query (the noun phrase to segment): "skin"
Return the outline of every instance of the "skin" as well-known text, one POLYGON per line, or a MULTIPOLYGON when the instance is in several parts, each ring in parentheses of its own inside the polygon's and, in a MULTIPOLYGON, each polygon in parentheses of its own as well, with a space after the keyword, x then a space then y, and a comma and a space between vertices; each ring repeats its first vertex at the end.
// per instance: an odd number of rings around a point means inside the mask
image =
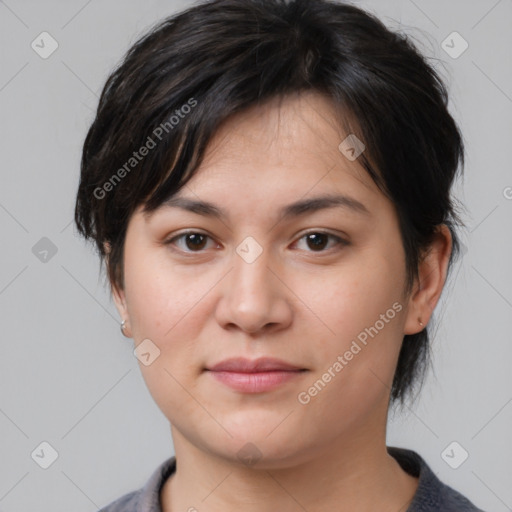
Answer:
POLYGON ((226 210, 228 218, 221 220, 171 207, 162 207, 146 219, 139 208, 130 219, 125 242, 124 289, 113 285, 114 301, 136 346, 149 337, 161 353, 149 366, 138 363, 151 395, 170 423, 178 466, 161 491, 163 512, 190 511, 354 511, 405 511, 417 488, 417 479, 407 474, 386 451, 386 425, 390 388, 403 336, 419 332, 428 321, 443 289, 452 242, 448 228, 443 225, 419 268, 420 279, 408 296, 403 295, 405 280, 405 259, 395 207, 378 189, 357 159, 350 162, 337 148, 345 136, 333 116, 333 107, 327 98, 310 92, 287 97, 280 105, 274 100, 231 117, 217 130, 199 170, 178 195, 209 201, 226 210), (251 394, 235 391, 212 377, 204 368, 236 355, 254 359, 263 356, 277 357, 308 370, 273 391, 251 394), (347 349, 360 332, 375 323, 397 301, 403 307, 322 390, 305 405, 298 402, 298 393, 308 390, 347 349), (365 216, 339 206, 284 220, 278 218, 278 210, 291 202, 328 193, 344 193, 363 203, 371 213, 365 216), (235 250, 248 235, 254 238, 262 249, 260 257, 248 264, 235 250), (260 457, 252 466, 242 463, 236 455, 248 441, 257 447, 260 457), (331 237, 320 238, 320 249, 303 235, 310 232, 329 232, 350 243, 341 246, 331 237), (164 242, 188 229, 208 235, 198 241, 183 236, 171 245, 164 242))

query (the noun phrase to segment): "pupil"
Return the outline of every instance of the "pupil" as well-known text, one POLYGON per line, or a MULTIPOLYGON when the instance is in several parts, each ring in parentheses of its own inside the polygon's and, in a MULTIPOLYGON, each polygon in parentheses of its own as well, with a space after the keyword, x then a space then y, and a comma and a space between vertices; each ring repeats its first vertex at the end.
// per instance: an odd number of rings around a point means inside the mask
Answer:
POLYGON ((309 235, 308 236, 308 241, 313 242, 313 247, 316 248, 321 248, 325 245, 325 241, 326 235, 322 234, 311 234, 309 235))
MULTIPOLYGON (((201 243, 200 238, 204 236, 200 234, 189 234, 187 238, 187 243, 188 247, 191 248, 190 246, 191 244, 193 249, 194 248, 201 248, 201 243), (192 244, 188 243, 189 242, 192 241, 192 244), (200 241, 199 242, 199 243, 196 242, 200 241)), ((204 244, 204 239, 203 242, 204 244)))

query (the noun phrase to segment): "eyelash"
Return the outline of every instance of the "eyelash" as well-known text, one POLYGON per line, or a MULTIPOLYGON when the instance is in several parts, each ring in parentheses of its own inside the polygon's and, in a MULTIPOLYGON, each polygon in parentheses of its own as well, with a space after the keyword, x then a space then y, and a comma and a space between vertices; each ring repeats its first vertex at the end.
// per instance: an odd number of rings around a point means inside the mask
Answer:
MULTIPOLYGON (((349 242, 334 234, 325 231, 313 230, 303 234, 298 240, 301 240, 312 234, 325 235, 336 241, 336 245, 342 247, 350 245, 349 242)), ((192 234, 205 236, 211 240, 213 239, 207 234, 199 231, 189 230, 191 231, 186 231, 172 237, 164 241, 164 245, 173 245, 176 240, 182 239, 188 235, 192 234)), ((185 251, 178 249, 177 252, 190 255, 197 254, 204 252, 204 250, 194 251, 187 250, 185 251)), ((308 252, 321 254, 322 253, 329 253, 332 249, 331 250, 327 249, 318 251, 306 251, 308 252)))

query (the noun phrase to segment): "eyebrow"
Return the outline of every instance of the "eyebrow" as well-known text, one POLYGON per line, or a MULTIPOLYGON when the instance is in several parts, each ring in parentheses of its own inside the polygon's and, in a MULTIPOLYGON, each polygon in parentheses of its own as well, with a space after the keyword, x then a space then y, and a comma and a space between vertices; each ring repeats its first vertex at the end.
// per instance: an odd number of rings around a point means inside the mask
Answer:
MULTIPOLYGON (((358 214, 367 216, 371 216, 369 209, 362 203, 354 198, 346 195, 324 195, 297 201, 281 208, 278 213, 279 220, 301 216, 307 213, 311 213, 325 209, 340 207, 358 214)), ((180 196, 175 196, 166 200, 161 206, 161 208, 177 208, 204 216, 210 216, 222 220, 226 220, 229 216, 223 209, 210 202, 192 199, 180 196)))

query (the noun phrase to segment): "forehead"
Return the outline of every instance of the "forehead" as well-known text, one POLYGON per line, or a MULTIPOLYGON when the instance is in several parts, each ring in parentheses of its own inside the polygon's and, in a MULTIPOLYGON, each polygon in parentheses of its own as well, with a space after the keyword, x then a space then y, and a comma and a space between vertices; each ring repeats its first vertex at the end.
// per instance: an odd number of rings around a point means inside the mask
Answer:
POLYGON ((316 135, 316 139, 323 138, 328 146, 332 142, 331 137, 340 138, 341 132, 332 112, 334 104, 327 98, 317 93, 303 92, 281 97, 271 98, 263 103, 254 105, 230 116, 220 123, 208 145, 209 156, 213 158, 213 153, 220 149, 226 150, 225 145, 242 142, 246 145, 254 145, 270 147, 278 146, 284 149, 294 146, 294 141, 298 138, 302 138, 307 134, 316 135))
POLYGON ((185 187, 160 207, 175 206, 205 214, 222 217, 222 213, 212 207, 211 201, 227 209, 236 205, 247 208, 263 204, 269 211, 278 208, 280 213, 285 215, 293 211, 282 207, 304 200, 293 208, 295 213, 304 207, 304 201, 321 196, 337 196, 337 201, 345 206, 347 211, 363 213, 382 198, 382 194, 361 164, 360 159, 350 160, 339 150, 340 143, 347 137, 334 113, 333 103, 327 98, 316 93, 303 93, 278 99, 274 99, 231 116, 220 125, 209 142, 201 164, 185 187))
POLYGON ((331 186, 354 180, 371 191, 377 192, 377 187, 362 165, 360 157, 352 161, 340 150, 340 144, 349 136, 340 125, 340 119, 336 117, 334 103, 330 99, 315 92, 304 92, 281 98, 274 98, 261 105, 254 106, 230 117, 221 124, 208 144, 201 166, 189 183, 199 186, 200 182, 209 183, 209 187, 214 186, 215 181, 220 180, 224 187, 241 181, 249 187, 263 181, 273 185, 288 186, 299 185, 302 190, 313 187, 317 182, 327 180, 331 186))

